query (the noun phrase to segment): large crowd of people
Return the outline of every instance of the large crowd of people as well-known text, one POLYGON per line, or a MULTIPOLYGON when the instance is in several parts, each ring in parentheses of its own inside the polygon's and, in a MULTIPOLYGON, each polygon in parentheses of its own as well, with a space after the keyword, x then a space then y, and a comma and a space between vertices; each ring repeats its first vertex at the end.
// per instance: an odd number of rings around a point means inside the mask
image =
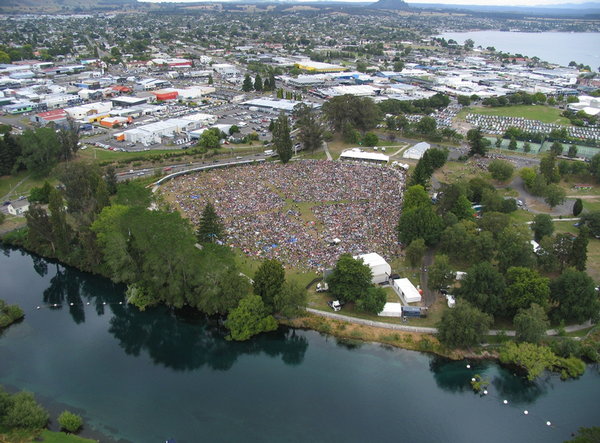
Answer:
POLYGON ((198 224, 206 202, 211 201, 224 222, 226 235, 222 242, 237 248, 250 259, 261 260, 267 258, 278 259, 287 267, 304 272, 333 266, 342 253, 358 254, 376 252, 390 261, 399 254, 396 228, 400 215, 405 176, 402 169, 360 164, 311 160, 294 162, 286 165, 271 163, 252 165, 215 170, 177 177, 165 184, 163 191, 173 210, 181 210, 193 223, 198 224))

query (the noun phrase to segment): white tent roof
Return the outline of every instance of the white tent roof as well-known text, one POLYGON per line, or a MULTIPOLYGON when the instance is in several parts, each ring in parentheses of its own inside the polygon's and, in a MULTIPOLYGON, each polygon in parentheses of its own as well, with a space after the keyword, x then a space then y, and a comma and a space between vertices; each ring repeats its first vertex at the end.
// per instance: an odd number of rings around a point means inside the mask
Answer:
POLYGON ((388 162, 390 157, 380 153, 362 152, 353 149, 351 150, 346 150, 340 155, 340 159, 349 159, 366 160, 370 160, 388 162))
POLYGON ((393 303, 389 302, 384 305, 384 309, 378 314, 379 316, 392 317, 400 317, 402 314, 402 307, 401 303, 393 303))
POLYGON ((400 290, 402 292, 407 303, 409 303, 421 301, 421 295, 417 289, 408 278, 401 278, 399 279, 395 279, 394 283, 400 290))
POLYGON ((362 259, 364 264, 369 266, 372 268, 377 266, 386 265, 387 265, 387 263, 383 257, 376 253, 367 253, 369 254, 364 254, 353 257, 356 259, 362 259))

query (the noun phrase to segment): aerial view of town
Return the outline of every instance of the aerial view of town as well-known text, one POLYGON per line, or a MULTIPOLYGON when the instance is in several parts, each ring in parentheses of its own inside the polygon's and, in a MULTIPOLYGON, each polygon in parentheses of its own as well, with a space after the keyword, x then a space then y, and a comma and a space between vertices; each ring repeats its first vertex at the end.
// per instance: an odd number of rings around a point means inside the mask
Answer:
POLYGON ((369 2, 156 2, 132 0, 0 0, 0 377, 0 443, 301 442, 477 442, 590 443, 600 441, 600 113, 600 3, 406 3, 401 0, 369 2))

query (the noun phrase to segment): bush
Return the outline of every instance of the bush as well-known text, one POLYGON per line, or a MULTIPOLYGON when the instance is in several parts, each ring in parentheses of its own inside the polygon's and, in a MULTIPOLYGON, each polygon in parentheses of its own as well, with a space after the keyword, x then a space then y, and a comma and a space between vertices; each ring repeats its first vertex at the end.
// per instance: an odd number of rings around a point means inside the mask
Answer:
POLYGON ((13 396, 12 399, 13 405, 8 410, 3 420, 3 424, 10 428, 35 429, 41 429, 45 427, 49 418, 49 414, 41 406, 35 402, 33 394, 29 392, 24 391, 13 396))
POLYGON ((75 433, 82 425, 82 418, 78 415, 72 413, 68 411, 63 411, 58 419, 61 429, 65 430, 70 433, 75 433))

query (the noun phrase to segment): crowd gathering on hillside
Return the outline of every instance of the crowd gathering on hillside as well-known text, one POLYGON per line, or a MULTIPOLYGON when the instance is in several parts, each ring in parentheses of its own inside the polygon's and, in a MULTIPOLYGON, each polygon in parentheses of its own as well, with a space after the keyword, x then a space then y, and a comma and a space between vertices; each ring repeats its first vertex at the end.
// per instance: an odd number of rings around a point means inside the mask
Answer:
POLYGON ((203 172, 178 177, 166 184, 163 192, 171 203, 171 210, 181 209, 194 224, 198 224, 206 202, 211 201, 224 222, 226 235, 223 242, 233 247, 238 247, 248 258, 257 259, 273 258, 281 261, 285 266, 302 271, 318 270, 333 266, 341 254, 347 252, 355 254, 376 252, 391 261, 399 252, 396 229, 400 215, 405 176, 404 171, 386 167, 325 161, 310 160, 294 162, 286 165, 270 163, 203 172), (302 212, 300 203, 311 203, 311 208, 302 212))

